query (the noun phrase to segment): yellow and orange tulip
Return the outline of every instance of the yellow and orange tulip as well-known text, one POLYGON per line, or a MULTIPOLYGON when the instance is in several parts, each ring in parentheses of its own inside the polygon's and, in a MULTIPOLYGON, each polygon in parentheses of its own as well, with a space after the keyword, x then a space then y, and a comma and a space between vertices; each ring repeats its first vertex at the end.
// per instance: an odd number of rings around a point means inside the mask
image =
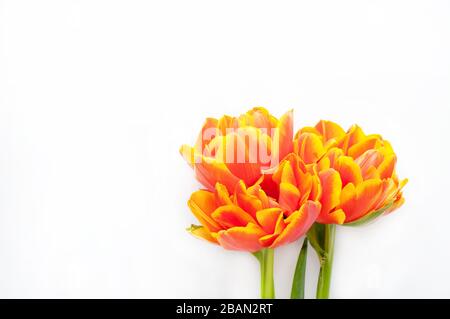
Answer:
POLYGON ((261 107, 257 107, 238 117, 224 116, 219 119, 209 118, 205 122, 194 147, 187 145, 181 146, 180 153, 194 170, 197 180, 209 190, 213 191, 217 182, 224 185, 229 192, 233 192, 237 183, 241 180, 247 185, 253 185, 260 179, 263 170, 275 167, 288 153, 292 152, 293 124, 292 110, 288 112, 278 119, 273 116, 265 109, 261 107))
POLYGON ((216 183, 214 191, 202 190, 194 192, 188 202, 189 207, 194 215, 200 221, 201 226, 192 225, 189 230, 192 234, 213 243, 218 244, 226 249, 253 252, 257 252, 266 248, 274 248, 294 241, 306 233, 315 221, 320 211, 320 204, 316 201, 305 199, 300 207, 294 211, 286 210, 276 201, 266 195, 259 183, 247 188, 245 184, 241 179, 236 185, 234 193, 230 195, 224 184, 216 183))
POLYGON ((401 190, 408 180, 399 180, 395 170, 396 156, 389 142, 385 140, 379 135, 366 135, 360 127, 355 125, 346 132, 337 124, 329 121, 321 121, 314 127, 307 127, 300 130, 296 135, 294 141, 294 152, 308 165, 314 166, 318 173, 322 188, 322 194, 321 199, 322 209, 317 221, 326 224, 343 224, 353 223, 369 216, 373 213, 382 211, 386 213, 390 212, 401 206, 404 201, 401 190))

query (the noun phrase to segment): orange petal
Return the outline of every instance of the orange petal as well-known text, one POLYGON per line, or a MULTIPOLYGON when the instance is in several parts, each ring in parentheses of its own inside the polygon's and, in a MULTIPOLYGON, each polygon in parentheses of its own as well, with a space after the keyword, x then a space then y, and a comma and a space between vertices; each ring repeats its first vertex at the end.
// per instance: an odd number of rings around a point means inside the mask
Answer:
POLYGON ((218 244, 217 239, 213 237, 206 227, 194 225, 191 225, 191 227, 187 229, 191 234, 198 238, 203 239, 215 244, 218 244))
POLYGON ((276 239, 279 235, 280 234, 269 234, 264 236, 259 239, 260 244, 264 247, 268 247, 271 246, 276 239))
POLYGON ((258 226, 250 222, 247 226, 243 227, 234 227, 227 230, 223 230, 218 233, 217 239, 220 245, 226 248, 224 249, 254 252, 261 250, 263 247, 259 240, 259 239, 267 234, 258 226))
POLYGON ((321 135, 321 133, 314 127, 304 127, 297 131, 297 132, 294 137, 294 139, 297 139, 301 134, 306 133, 312 133, 317 135, 321 135))
POLYGON ((342 186, 342 182, 339 173, 333 169, 328 169, 330 170, 323 171, 319 173, 319 176, 322 187, 322 196, 320 201, 322 205, 321 216, 327 216, 333 209, 339 205, 342 186))
POLYGON ((303 133, 295 142, 294 146, 294 150, 306 164, 316 163, 325 153, 325 149, 322 142, 321 138, 317 135, 310 133, 303 133))
POLYGON ((232 203, 229 193, 226 187, 223 185, 219 183, 216 183, 215 188, 215 200, 218 206, 231 205, 232 203))
POLYGON ((207 118, 204 123, 201 131, 198 136, 196 143, 195 148, 196 151, 201 154, 202 153, 204 148, 209 144, 211 140, 219 134, 218 130, 217 129, 218 120, 214 118, 207 118))
POLYGON ((238 227, 245 226, 249 223, 256 223, 252 216, 239 207, 234 205, 228 205, 219 207, 212 213, 211 217, 217 222, 224 228, 238 227))
POLYGON ((257 212, 256 215, 257 220, 259 224, 263 229, 266 232, 270 234, 274 233, 277 223, 280 217, 283 213, 281 209, 279 208, 267 208, 269 209, 264 209, 257 212))
POLYGON ((212 214, 212 213, 217 207, 215 200, 214 192, 213 194, 212 192, 205 190, 199 190, 191 194, 190 201, 191 201, 197 205, 203 212, 209 216, 212 214))
POLYGON ((194 153, 195 153, 194 148, 188 145, 182 145, 179 151, 182 156, 191 167, 193 167, 194 163, 194 158, 195 160, 194 153))
POLYGON ((360 167, 362 172, 368 171, 367 170, 371 167, 378 167, 382 162, 384 157, 381 151, 379 150, 369 150, 360 155, 357 159, 356 157, 355 161, 360 167))
POLYGON ((199 181, 203 183, 208 189, 213 190, 216 183, 218 182, 226 186, 229 192, 234 191, 235 186, 239 180, 238 178, 231 173, 224 163, 215 160, 207 157, 202 157, 201 163, 196 163, 194 167, 196 175, 199 181))
POLYGON ((363 182, 356 187, 354 199, 346 202, 341 201, 341 208, 345 211, 346 217, 346 222, 351 222, 358 219, 362 217, 371 211, 374 207, 378 201, 383 189, 383 184, 381 180, 377 179, 371 179, 363 182))
POLYGON ((380 176, 381 179, 384 179, 392 177, 395 168, 396 162, 397 159, 395 154, 391 154, 391 155, 386 156, 383 161, 378 168, 378 172, 380 176))
POLYGON ((237 132, 230 133, 220 139, 215 156, 217 160, 224 162, 229 171, 238 178, 243 180, 246 184, 250 185, 256 182, 261 175, 260 165, 258 161, 258 139, 255 135, 254 129, 252 130, 248 129, 244 131, 243 129, 238 129, 237 132), (245 134, 251 134, 248 136, 245 134))
POLYGON ((360 184, 363 180, 361 170, 359 166, 355 162, 353 159, 347 156, 342 156, 337 159, 337 167, 334 168, 340 173, 343 186, 347 185, 348 183, 352 183, 356 185, 360 184))
POLYGON ((256 212, 264 207, 263 206, 261 200, 256 196, 249 194, 247 190, 243 181, 242 180, 236 185, 234 196, 234 200, 235 204, 243 209, 247 212, 254 217, 256 217, 256 212))
POLYGON ((280 206, 284 208, 290 212, 292 212, 298 209, 298 206, 300 198, 300 192, 297 187, 291 184, 287 183, 281 183, 280 186, 279 202, 280 206))
POLYGON ((281 182, 295 185, 297 184, 296 177, 295 177, 293 169, 291 165, 284 165, 282 170, 281 173, 281 182))
POLYGON ((215 208, 214 194, 210 192, 203 190, 199 190, 201 191, 194 192, 188 202, 188 205, 195 217, 211 232, 215 232, 223 228, 211 218, 211 214, 215 208))
POLYGON ((278 185, 273 179, 273 175, 271 174, 265 174, 261 183, 261 187, 267 195, 273 198, 278 198, 279 194, 279 189, 278 185))
POLYGON ((378 136, 373 136, 367 138, 360 142, 354 145, 349 148, 347 154, 351 157, 355 159, 367 151, 371 149, 375 149, 378 146, 380 146, 380 140, 378 136))
POLYGON ((340 139, 345 135, 345 131, 337 124, 333 122, 330 121, 320 120, 315 127, 318 132, 323 136, 325 141, 327 141, 331 139, 340 139))
POLYGON ((306 233, 315 221, 320 213, 321 207, 320 203, 311 201, 308 201, 301 207, 299 211, 294 212, 289 218, 289 223, 286 227, 276 239, 271 246, 271 249, 281 245, 293 242, 306 233))
POLYGON ((353 125, 346 134, 341 140, 338 144, 341 149, 346 153, 349 148, 355 144, 358 143, 363 140, 366 136, 362 130, 358 125, 353 125))
POLYGON ((280 119, 277 127, 274 132, 273 137, 273 142, 274 144, 272 148, 273 149, 272 153, 273 153, 275 157, 276 152, 278 155, 276 158, 278 164, 283 158, 293 151, 293 146, 293 112, 294 111, 290 110, 283 115, 280 119))

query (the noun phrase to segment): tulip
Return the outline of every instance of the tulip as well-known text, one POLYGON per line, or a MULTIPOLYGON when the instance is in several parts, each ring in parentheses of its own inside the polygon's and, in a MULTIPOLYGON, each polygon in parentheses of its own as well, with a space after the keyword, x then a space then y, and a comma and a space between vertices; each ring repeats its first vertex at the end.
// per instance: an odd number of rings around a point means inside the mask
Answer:
POLYGON ((390 213, 401 206, 404 202, 402 190, 408 180, 399 180, 395 170, 397 158, 390 143, 378 135, 366 135, 359 126, 354 125, 346 133, 338 124, 328 121, 321 121, 314 127, 307 127, 300 130, 296 135, 294 141, 294 151, 307 165, 317 170, 322 190, 321 201, 321 210, 316 223, 308 233, 308 238, 319 255, 321 263, 317 293, 317 298, 328 298, 334 245, 335 224, 354 226, 365 224, 384 214, 390 213))
POLYGON ((263 298, 270 298, 274 296, 273 279, 273 249, 281 245, 287 244, 296 240, 307 232, 316 219, 320 211, 320 204, 316 201, 305 199, 297 210, 286 210, 274 199, 266 195, 260 184, 261 179, 256 183, 248 188, 241 179, 236 185, 234 192, 230 194, 224 184, 216 183, 214 190, 200 190, 193 193, 188 202, 188 206, 201 225, 193 225, 188 229, 193 235, 215 244, 219 245, 228 250, 244 251, 254 253, 261 264, 261 290, 263 298))
POLYGON ((213 192, 217 182, 224 185, 230 193, 234 191, 237 183, 241 180, 247 185, 253 185, 262 177, 263 171, 275 168, 282 159, 292 151, 293 127, 293 116, 292 111, 287 112, 279 120, 262 107, 256 107, 246 113, 238 117, 224 116, 219 119, 210 118, 206 120, 198 137, 195 146, 183 145, 180 150, 182 156, 194 170, 197 180, 209 190, 213 192))
POLYGON ((378 135, 366 135, 359 126, 353 126, 346 134, 337 124, 327 121, 321 121, 313 128, 304 128, 297 133, 294 142, 294 152, 306 163, 311 165, 317 164, 322 191, 321 203, 322 207, 318 222, 324 224, 340 224, 357 225, 367 222, 380 215, 380 209, 384 213, 388 213, 400 207, 404 201, 401 190, 408 180, 399 180, 395 170, 397 158, 390 143, 378 135))

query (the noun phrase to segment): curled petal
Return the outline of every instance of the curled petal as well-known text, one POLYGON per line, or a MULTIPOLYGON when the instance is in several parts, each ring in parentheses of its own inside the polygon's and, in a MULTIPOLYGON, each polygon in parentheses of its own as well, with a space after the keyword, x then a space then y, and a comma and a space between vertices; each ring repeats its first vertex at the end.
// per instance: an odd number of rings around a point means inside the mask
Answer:
POLYGON ((239 181, 239 179, 231 173, 225 164, 219 161, 210 158, 202 157, 201 163, 195 163, 194 170, 199 181, 211 190, 214 190, 214 185, 218 182, 226 186, 229 192, 234 191, 235 186, 239 181))
POLYGON ((381 179, 389 178, 393 175, 397 159, 395 154, 391 154, 387 156, 386 156, 383 161, 380 165, 377 170, 379 174, 381 179))
POLYGON ((349 148, 347 154, 354 159, 359 157, 361 155, 367 151, 371 149, 374 149, 380 146, 380 137, 376 136, 372 136, 372 137, 367 138, 362 141, 357 143, 349 148))
POLYGON ((348 149, 354 145, 360 142, 366 138, 366 136, 362 129, 357 125, 353 125, 349 130, 348 132, 341 140, 338 144, 341 149, 346 153, 347 153, 348 149))
POLYGON ((237 206, 233 205, 227 205, 219 207, 212 213, 211 217, 224 228, 238 227, 245 226, 249 223, 257 224, 253 217, 246 212, 241 208, 237 206))
POLYGON ((248 192, 243 181, 239 181, 236 187, 235 191, 234 200, 236 205, 237 205, 254 217, 256 216, 256 212, 263 208, 263 204, 259 197, 255 196, 248 192))
POLYGON ((273 137, 272 155, 274 164, 277 164, 290 153, 292 152, 293 148, 293 142, 292 144, 293 136, 293 112, 294 111, 290 110, 281 117, 275 130, 272 139, 273 137))
POLYGON ((194 215, 200 222, 204 226, 211 232, 216 232, 223 228, 211 217, 212 211, 211 209, 215 209, 214 194, 210 192, 203 190, 199 190, 201 191, 194 192, 188 202, 188 205, 194 215))
POLYGON ((326 151, 322 142, 321 138, 317 135, 310 133, 304 133, 295 141, 294 148, 295 153, 299 155, 303 161, 307 164, 315 163, 324 155, 326 151))
POLYGON ((216 183, 215 187, 215 191, 214 196, 215 194, 215 200, 218 206, 229 205, 233 204, 228 191, 226 187, 223 185, 219 183, 216 183))
POLYGON ((301 195, 299 189, 295 186, 291 184, 287 183, 281 183, 280 186, 279 202, 280 206, 291 212, 295 211, 298 207, 300 196, 301 195))
MULTIPOLYGON (((345 187, 342 191, 341 196, 341 207, 344 211, 346 215, 346 222, 351 222, 363 216, 373 210, 382 192, 383 184, 381 180, 374 179, 370 180, 367 180, 358 185, 355 189, 353 186, 353 192, 350 197, 345 187)), ((353 185, 352 183, 347 185, 353 185)))
POLYGON ((260 250, 264 248, 261 244, 259 240, 262 237, 266 235, 266 234, 260 227, 250 222, 247 226, 243 227, 235 227, 225 230, 219 231, 217 239, 220 245, 226 249, 233 250, 238 250, 242 251, 255 252, 260 250))
POLYGON ((198 238, 203 239, 215 244, 218 244, 218 242, 216 238, 211 234, 207 228, 203 226, 191 225, 191 227, 187 229, 191 234, 198 238))
POLYGON ((259 224, 263 229, 266 232, 270 234, 274 233, 277 225, 279 222, 280 217, 283 218, 283 213, 281 209, 279 208, 267 208, 269 209, 264 209, 257 212, 256 215, 257 220, 259 224))
POLYGON ((334 139, 338 140, 340 139, 345 135, 345 131, 337 124, 333 122, 330 121, 320 120, 315 127, 315 128, 320 134, 324 139, 324 141, 329 141, 327 140, 334 139))
POLYGON ((212 139, 219 135, 219 131, 217 130, 218 120, 214 118, 207 118, 205 121, 197 139, 195 146, 195 150, 199 153, 201 154, 204 148, 210 143, 212 139))
POLYGON ((188 145, 182 145, 179 151, 182 156, 188 164, 192 167, 194 166, 195 156, 195 149, 188 145))
POLYGON ((342 186, 342 182, 339 174, 336 170, 332 169, 328 169, 319 173, 319 177, 321 182, 323 193, 322 191, 321 205, 322 203, 321 213, 319 217, 319 222, 322 220, 327 220, 330 212, 339 205, 342 186))
POLYGON ((288 224, 286 227, 276 239, 271 246, 271 249, 281 245, 293 242, 306 233, 318 217, 321 207, 319 202, 308 201, 297 211, 290 215, 286 221, 288 224))
POLYGON ((353 159, 347 156, 340 156, 337 161, 337 167, 334 168, 340 173, 343 186, 347 185, 349 183, 356 185, 360 184, 363 180, 361 170, 359 166, 355 163, 353 159))

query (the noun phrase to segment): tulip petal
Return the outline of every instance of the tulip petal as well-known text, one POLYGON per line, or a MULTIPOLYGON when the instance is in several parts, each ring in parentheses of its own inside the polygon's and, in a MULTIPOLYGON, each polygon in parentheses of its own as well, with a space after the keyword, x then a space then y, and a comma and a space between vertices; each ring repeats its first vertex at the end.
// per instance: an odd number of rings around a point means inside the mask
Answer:
POLYGON ((290 212, 292 212, 298 209, 298 205, 300 198, 300 192, 297 187, 291 184, 287 183, 281 183, 280 186, 279 202, 280 206, 284 208, 290 212))
POLYGON ((217 239, 213 237, 206 227, 195 225, 191 225, 191 227, 187 229, 191 234, 198 238, 203 239, 215 244, 219 244, 218 243, 217 239))
POLYGON ((274 155, 277 165, 286 156, 293 151, 293 110, 290 110, 283 115, 280 119, 272 137, 274 145, 272 147, 272 154, 274 155), (275 155, 278 154, 278 156, 275 155))
POLYGON ((218 182, 226 186, 229 192, 234 191, 235 185, 238 183, 239 179, 230 172, 224 163, 215 160, 207 157, 202 157, 201 163, 195 163, 195 171, 196 175, 199 180, 203 184, 211 190, 214 190, 214 185, 218 182))
POLYGON ((331 223, 341 225, 345 223, 346 217, 345 213, 342 209, 338 209, 328 214, 328 223, 331 223))
POLYGON ((194 158, 195 150, 191 146, 187 145, 182 145, 179 151, 182 156, 191 167, 193 168, 195 156, 194 158))
POLYGON ((256 215, 257 220, 259 224, 263 229, 266 232, 270 234, 274 233, 277 225, 277 223, 280 217, 283 213, 281 209, 279 208, 267 208, 269 209, 264 209, 257 212, 256 215))
POLYGON ((275 240, 279 237, 279 234, 269 234, 264 236, 259 239, 260 244, 264 247, 268 247, 272 245, 275 240))
POLYGON ((345 135, 345 131, 342 128, 342 127, 335 123, 331 121, 320 120, 315 127, 318 132, 323 136, 325 142, 331 139, 340 139, 345 135))
POLYGON ((212 213, 211 217, 217 222, 224 228, 239 227, 245 226, 249 223, 257 224, 253 217, 246 212, 241 208, 237 206, 233 205, 227 205, 219 207, 212 213))
POLYGON ((347 185, 348 183, 352 183, 356 185, 360 184, 363 180, 360 168, 351 157, 346 156, 342 156, 337 159, 337 167, 334 168, 339 172, 342 182, 343 186, 347 185))
POLYGON ((348 132, 341 140, 338 144, 341 149, 346 153, 347 153, 348 149, 354 145, 362 141, 366 138, 366 136, 362 129, 357 125, 353 125, 349 130, 348 132))
POLYGON ((219 231, 217 239, 220 245, 226 248, 224 249, 254 252, 258 251, 264 248, 261 244, 259 239, 267 234, 258 226, 250 222, 247 226, 243 227, 235 227, 225 230, 219 231))
POLYGON ((294 143, 294 149, 295 153, 299 155, 302 160, 307 164, 315 163, 324 155, 326 151, 323 145, 321 138, 317 135, 310 133, 303 133, 294 143))
POLYGON ((214 194, 203 190, 201 190, 193 193, 190 200, 188 201, 188 205, 194 215, 200 222, 203 226, 207 227, 210 232, 216 232, 222 228, 218 223, 211 218, 210 214, 212 213, 211 209, 214 208, 214 194))
POLYGON ((204 123, 201 131, 198 136, 195 146, 195 150, 199 153, 201 154, 203 150, 211 141, 215 137, 219 134, 218 130, 217 129, 218 120, 214 118, 207 118, 204 123))
POLYGON ((372 136, 354 145, 349 148, 347 154, 351 157, 355 159, 362 155, 364 153, 368 150, 373 149, 380 145, 380 138, 377 136, 372 136))
POLYGON ((371 179, 363 182, 356 187, 353 199, 346 202, 342 201, 342 193, 341 196, 341 208, 345 211, 346 217, 346 222, 351 222, 363 216, 368 213, 373 209, 380 197, 382 190, 383 185, 381 180, 371 179))
POLYGON ((233 204, 228 191, 226 187, 223 185, 219 183, 216 183, 215 188, 215 200, 218 206, 229 205, 233 204))
POLYGON ((237 183, 235 190, 234 196, 234 200, 235 204, 243 209, 251 215, 251 216, 256 217, 256 212, 262 209, 263 205, 260 199, 256 196, 249 194, 246 188, 245 184, 242 180, 237 183))
POLYGON ((342 182, 339 173, 333 169, 328 169, 330 170, 323 171, 319 173, 319 176, 322 187, 322 196, 321 201, 322 207, 320 217, 324 216, 325 218, 329 212, 339 205, 341 193, 342 186, 342 182))
POLYGON ((396 163, 397 158, 395 154, 391 154, 391 155, 386 156, 383 161, 378 168, 378 172, 380 176, 381 179, 389 178, 392 177, 396 163))
POLYGON ((297 211, 292 214, 289 218, 289 223, 286 227, 276 239, 271 246, 271 249, 281 245, 293 242, 306 233, 315 221, 320 213, 321 207, 320 203, 311 201, 308 201, 297 211))

